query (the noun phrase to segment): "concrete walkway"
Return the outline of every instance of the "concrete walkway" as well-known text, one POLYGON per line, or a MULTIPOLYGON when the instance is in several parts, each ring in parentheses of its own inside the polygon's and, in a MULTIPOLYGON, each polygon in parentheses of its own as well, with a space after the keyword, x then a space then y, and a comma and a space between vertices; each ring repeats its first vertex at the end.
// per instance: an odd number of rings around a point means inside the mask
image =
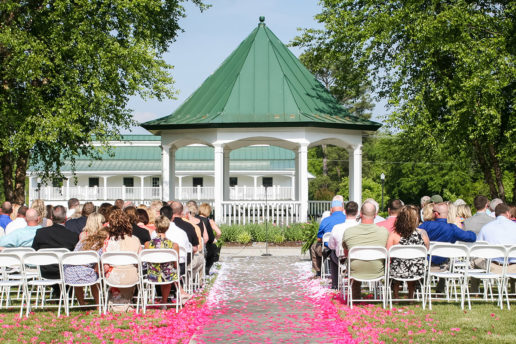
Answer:
MULTIPOLYGON (((325 311, 316 305, 315 298, 326 293, 326 289, 321 287, 319 280, 311 280, 310 262, 301 258, 299 248, 296 248, 297 256, 241 257, 230 256, 232 250, 224 250, 221 258, 222 266, 217 279, 208 296, 207 304, 214 309, 212 320, 192 339, 191 343, 333 343, 338 337, 342 338, 342 334, 330 333, 333 324, 341 320, 335 312, 325 311)), ((246 248, 246 255, 250 252, 259 253, 258 248, 250 250, 246 248)))
POLYGON ((309 259, 309 254, 308 250, 305 254, 301 254, 301 247, 293 247, 273 246, 269 246, 267 250, 265 243, 259 242, 261 243, 253 243, 248 245, 238 246, 223 246, 221 250, 221 255, 222 259, 226 258, 235 257, 253 257, 260 256, 267 252, 271 254, 275 257, 282 256, 286 256, 297 257, 302 260, 305 259, 309 259))

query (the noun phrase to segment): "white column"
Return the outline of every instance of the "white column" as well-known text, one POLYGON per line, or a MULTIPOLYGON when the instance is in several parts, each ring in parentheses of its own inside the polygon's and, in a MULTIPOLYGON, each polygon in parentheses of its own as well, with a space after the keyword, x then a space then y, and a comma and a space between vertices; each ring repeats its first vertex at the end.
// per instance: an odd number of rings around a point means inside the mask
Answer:
POLYGON ((177 199, 180 200, 182 199, 182 180, 184 176, 177 176, 178 178, 178 190, 177 199))
POLYGON ((140 194, 141 192, 140 198, 143 203, 144 199, 144 180, 145 176, 139 176, 140 180, 140 194))
POLYGON ((306 222, 307 218, 308 208, 308 166, 307 159, 308 143, 303 142, 298 149, 298 167, 297 171, 298 179, 298 187, 299 191, 297 193, 299 196, 298 200, 300 201, 300 222, 306 222))
POLYGON ((175 191, 174 187, 175 183, 174 177, 175 173, 175 153, 176 149, 171 144, 167 145, 162 145, 162 176, 163 180, 162 187, 162 199, 166 201, 173 200, 175 191))
POLYGON ((221 223, 223 218, 223 207, 222 205, 224 193, 223 187, 224 167, 224 148, 222 144, 216 143, 214 146, 214 203, 215 217, 215 221, 221 223))
POLYGON ((223 167, 223 200, 226 201, 230 200, 229 190, 230 164, 230 151, 229 149, 225 149, 223 153, 223 162, 224 160, 223 167))
MULTIPOLYGON (((36 200, 35 194, 34 196, 35 191, 34 184, 35 177, 33 176, 29 176, 29 201, 32 202, 35 198, 36 200)), ((28 200, 27 203, 28 204, 29 204, 28 200)))
POLYGON ((104 185, 103 196, 104 200, 107 200, 107 178, 110 176, 102 176, 103 180, 103 187, 104 185))
POLYGON ((255 176, 257 175, 253 176, 254 182, 253 187, 254 185, 253 194, 253 199, 256 200, 257 198, 257 180, 259 176, 255 176))
POLYGON ((66 199, 69 200, 70 198, 70 178, 66 178, 66 189, 65 193, 66 195, 66 199))
POLYGON ((298 201, 300 200, 299 185, 299 176, 300 172, 299 167, 299 152, 296 152, 295 157, 295 172, 294 179, 295 186, 294 195, 294 199, 298 201))
POLYGON ((291 180, 291 190, 290 192, 291 196, 291 200, 295 200, 296 198, 296 193, 295 195, 296 186, 295 188, 296 183, 296 179, 295 174, 294 176, 290 176, 291 180))
POLYGON ((362 199, 362 144, 353 145, 349 151, 349 199, 354 201, 361 205, 362 199))

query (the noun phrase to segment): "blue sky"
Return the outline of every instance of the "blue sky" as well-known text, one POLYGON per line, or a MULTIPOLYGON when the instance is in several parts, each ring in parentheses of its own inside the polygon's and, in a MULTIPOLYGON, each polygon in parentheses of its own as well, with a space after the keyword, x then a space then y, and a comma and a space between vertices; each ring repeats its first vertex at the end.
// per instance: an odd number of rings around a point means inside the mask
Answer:
MULTIPOLYGON (((169 115, 192 93, 196 90, 209 75, 214 72, 223 61, 256 26, 261 15, 266 16, 265 24, 287 45, 298 33, 298 28, 321 27, 313 18, 320 10, 317 0, 206 0, 212 7, 201 13, 197 7, 189 3, 185 4, 187 17, 180 21, 180 25, 184 30, 170 47, 168 52, 164 57, 167 62, 173 66, 172 75, 175 80, 174 88, 179 92, 176 99, 168 99, 161 102, 155 99, 142 100, 138 96, 130 99, 129 108, 133 110, 135 120, 142 122, 169 115)), ((132 133, 148 133, 144 128, 134 127, 132 133)), ((298 49, 290 48, 297 57, 302 51, 298 49)), ((384 108, 376 107, 374 117, 384 108)))

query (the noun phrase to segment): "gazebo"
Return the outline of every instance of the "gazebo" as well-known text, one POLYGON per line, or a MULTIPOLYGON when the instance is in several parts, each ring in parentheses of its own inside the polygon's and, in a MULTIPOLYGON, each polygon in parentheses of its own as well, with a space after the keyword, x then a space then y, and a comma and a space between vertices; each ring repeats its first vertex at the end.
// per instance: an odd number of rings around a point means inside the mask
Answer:
POLYGON ((214 147, 214 207, 216 220, 222 222, 229 216, 247 215, 248 220, 257 214, 257 202, 229 201, 229 159, 231 150, 253 145, 270 145, 282 147, 295 152, 295 201, 274 203, 276 217, 280 213, 288 218, 287 222, 303 222, 307 221, 308 201, 308 165, 307 152, 310 147, 325 144, 340 146, 349 151, 349 168, 350 174, 349 195, 351 200, 361 203, 362 135, 376 131, 382 124, 350 115, 274 34, 264 23, 264 17, 260 17, 260 23, 210 77, 171 115, 144 123, 142 127, 161 137, 162 149, 163 200, 174 199, 175 153, 178 148, 193 144, 202 144, 214 147))

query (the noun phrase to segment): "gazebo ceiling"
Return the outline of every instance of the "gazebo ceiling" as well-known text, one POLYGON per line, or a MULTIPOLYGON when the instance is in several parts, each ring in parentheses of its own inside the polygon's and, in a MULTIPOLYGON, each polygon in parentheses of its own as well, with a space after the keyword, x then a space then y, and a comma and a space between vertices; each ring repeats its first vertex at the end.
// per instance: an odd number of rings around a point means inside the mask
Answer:
POLYGON ((381 127, 380 123, 363 119, 350 115, 274 34, 264 23, 261 16, 258 26, 202 85, 171 115, 144 123, 142 127, 156 134, 166 129, 280 127, 322 127, 374 131, 381 127))

